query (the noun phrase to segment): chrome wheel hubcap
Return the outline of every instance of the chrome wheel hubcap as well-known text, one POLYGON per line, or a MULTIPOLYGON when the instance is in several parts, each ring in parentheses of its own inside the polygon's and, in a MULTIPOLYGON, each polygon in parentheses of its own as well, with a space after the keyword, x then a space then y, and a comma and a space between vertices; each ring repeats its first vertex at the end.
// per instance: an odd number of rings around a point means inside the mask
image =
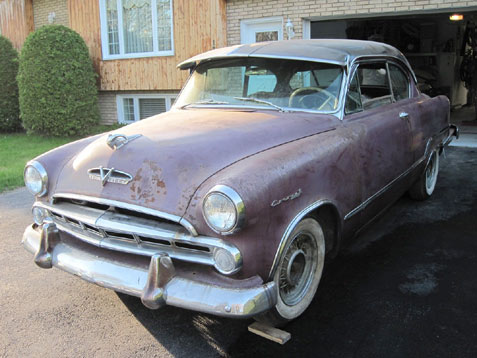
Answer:
POLYGON ((314 278, 318 256, 318 250, 316 242, 310 234, 306 233, 299 233, 294 239, 288 248, 284 257, 280 268, 279 287, 280 296, 284 303, 291 306, 297 304, 307 292, 314 278))

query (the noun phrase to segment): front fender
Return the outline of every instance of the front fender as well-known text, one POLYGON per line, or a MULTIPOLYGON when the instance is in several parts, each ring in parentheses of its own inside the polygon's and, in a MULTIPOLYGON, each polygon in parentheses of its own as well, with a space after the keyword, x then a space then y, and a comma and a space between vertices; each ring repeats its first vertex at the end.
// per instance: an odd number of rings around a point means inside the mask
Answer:
POLYGON ((238 192, 245 204, 245 226, 237 233, 221 237, 226 240, 231 240, 241 250, 244 262, 242 271, 238 275, 248 276, 259 274, 264 280, 268 278, 281 242, 293 220, 306 208, 320 201, 335 203, 338 213, 344 213, 356 206, 360 198, 360 177, 352 173, 358 173, 357 149, 357 141, 350 131, 341 125, 336 130, 311 136, 267 150, 245 159, 217 173, 202 184, 191 201, 184 216, 202 234, 209 236, 218 236, 207 225, 202 214, 202 199, 211 188, 218 184, 227 185, 238 192))

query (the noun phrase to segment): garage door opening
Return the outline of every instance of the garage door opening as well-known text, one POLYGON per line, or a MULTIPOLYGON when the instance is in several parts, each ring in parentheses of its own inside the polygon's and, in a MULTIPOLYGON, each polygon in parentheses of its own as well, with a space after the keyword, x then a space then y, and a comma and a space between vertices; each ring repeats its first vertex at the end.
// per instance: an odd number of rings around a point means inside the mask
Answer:
MULTIPOLYGON (((477 21, 477 12, 465 12, 463 21, 451 21, 448 13, 421 15, 350 19, 322 21, 312 21, 310 28, 310 38, 335 38, 369 40, 387 43, 392 45, 404 53, 415 71, 421 91, 431 96, 446 95, 450 99, 452 108, 458 108, 472 102, 466 87, 470 87, 468 82, 477 70, 477 65, 474 70, 469 64, 473 61, 469 36, 474 34, 477 38, 477 31, 472 28, 477 21)), ((473 58, 477 58, 476 53, 473 58)))

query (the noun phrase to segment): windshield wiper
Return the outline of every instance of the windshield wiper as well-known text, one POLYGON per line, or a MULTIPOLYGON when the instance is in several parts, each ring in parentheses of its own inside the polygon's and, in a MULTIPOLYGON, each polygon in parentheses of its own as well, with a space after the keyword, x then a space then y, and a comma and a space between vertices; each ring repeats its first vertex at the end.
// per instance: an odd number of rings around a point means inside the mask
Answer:
POLYGON ((204 99, 206 100, 202 100, 195 102, 189 103, 182 106, 179 108, 183 109, 189 106, 193 105, 212 104, 229 104, 229 102, 222 101, 218 101, 213 99, 204 99))
POLYGON ((289 111, 271 102, 264 100, 259 99, 252 97, 234 97, 234 99, 251 102, 269 105, 269 106, 273 107, 281 112, 287 112, 289 111))

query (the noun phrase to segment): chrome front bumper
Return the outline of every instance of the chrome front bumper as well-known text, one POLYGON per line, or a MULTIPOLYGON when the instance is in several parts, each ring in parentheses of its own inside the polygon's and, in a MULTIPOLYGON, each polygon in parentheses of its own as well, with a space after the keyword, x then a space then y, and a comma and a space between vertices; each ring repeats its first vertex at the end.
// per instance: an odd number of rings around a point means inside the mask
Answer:
POLYGON ((57 228, 53 222, 46 222, 40 231, 31 226, 26 228, 22 242, 25 248, 34 255, 34 260, 37 265, 43 268, 50 268, 54 266, 88 281, 113 290, 135 296, 140 297, 144 305, 152 309, 157 309, 165 304, 221 316, 244 318, 254 316, 275 306, 277 299, 277 290, 274 282, 239 288, 229 284, 223 286, 189 278, 177 272, 171 259, 167 254, 159 252, 151 256, 149 264, 142 262, 129 259, 123 260, 126 254, 114 253, 106 255, 97 254, 101 251, 91 252, 61 237, 57 228))

